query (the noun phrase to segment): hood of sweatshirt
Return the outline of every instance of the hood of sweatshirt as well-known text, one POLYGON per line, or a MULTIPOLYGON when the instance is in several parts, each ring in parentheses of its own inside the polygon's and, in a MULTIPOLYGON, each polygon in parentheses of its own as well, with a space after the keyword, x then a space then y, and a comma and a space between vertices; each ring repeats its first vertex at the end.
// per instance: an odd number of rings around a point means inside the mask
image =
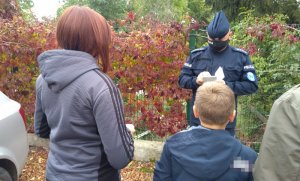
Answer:
POLYGON ((67 50, 62 49, 53 50, 47 51, 43 53, 38 56, 38 62, 43 79, 45 80, 50 90, 54 92, 59 92, 67 86, 78 77, 87 72, 94 69, 99 69, 99 68, 94 57, 87 53, 79 51, 67 50))
POLYGON ((180 133, 169 140, 169 149, 172 156, 184 171, 187 172, 200 180, 215 180, 221 177, 225 173, 232 167, 233 160, 236 160, 240 152, 241 152, 242 146, 239 141, 232 137, 229 133, 224 130, 209 130, 202 127, 192 127, 192 129, 187 130, 180 133), (183 133, 186 136, 178 136, 183 133))

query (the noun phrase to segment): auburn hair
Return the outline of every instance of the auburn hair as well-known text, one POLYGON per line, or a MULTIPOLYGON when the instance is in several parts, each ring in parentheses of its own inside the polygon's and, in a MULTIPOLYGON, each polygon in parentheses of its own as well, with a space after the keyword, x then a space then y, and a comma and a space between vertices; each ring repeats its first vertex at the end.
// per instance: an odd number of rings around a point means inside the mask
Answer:
POLYGON ((82 51, 90 54, 98 60, 101 59, 103 72, 107 72, 110 68, 109 53, 109 47, 111 40, 111 30, 105 18, 101 15, 95 11, 88 7, 72 6, 67 8, 59 18, 56 31, 56 36, 59 47, 70 50, 82 51))

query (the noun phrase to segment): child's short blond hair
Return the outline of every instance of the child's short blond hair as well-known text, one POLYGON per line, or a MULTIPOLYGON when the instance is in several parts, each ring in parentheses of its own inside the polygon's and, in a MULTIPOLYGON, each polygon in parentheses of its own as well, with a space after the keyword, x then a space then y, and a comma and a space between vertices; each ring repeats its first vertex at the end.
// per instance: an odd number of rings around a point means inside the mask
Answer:
POLYGON ((216 82, 209 82, 205 83, 197 89, 196 97, 195 102, 195 107, 196 111, 198 111, 201 122, 204 122, 208 124, 213 124, 222 125, 228 122, 228 118, 233 112, 235 108, 235 100, 233 91, 226 85, 222 83, 216 82))

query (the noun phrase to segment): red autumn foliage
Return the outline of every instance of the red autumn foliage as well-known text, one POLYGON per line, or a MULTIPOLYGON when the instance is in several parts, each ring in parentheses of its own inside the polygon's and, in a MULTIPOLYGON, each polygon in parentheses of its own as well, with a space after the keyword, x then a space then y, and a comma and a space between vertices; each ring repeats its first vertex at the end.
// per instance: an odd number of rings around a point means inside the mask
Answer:
POLYGON ((131 11, 129 12, 128 13, 128 17, 127 17, 130 21, 134 21, 135 19, 135 13, 131 11))
MULTIPOLYGON (((33 117, 35 94, 35 81, 39 72, 38 66, 36 60, 37 57, 42 51, 56 47, 55 38, 52 25, 47 23, 38 23, 34 25, 27 24, 21 17, 15 17, 11 20, 0 19, 1 28, 0 33, 0 90, 13 99, 21 102, 28 118, 33 117)), ((29 131, 32 131, 32 124, 29 124, 29 131)))
MULTIPOLYGON (((185 99, 189 97, 188 92, 180 88, 177 84, 179 72, 188 52, 183 32, 179 25, 174 27, 168 24, 163 24, 149 20, 141 20, 143 21, 129 23, 125 21, 123 25, 128 29, 129 33, 113 33, 113 43, 111 47, 111 57, 113 68, 110 74, 112 78, 118 85, 123 95, 125 106, 126 122, 132 122, 137 126, 143 126, 153 131, 161 136, 177 132, 185 127, 186 123, 183 103, 185 99), (145 94, 137 96, 136 92, 143 90, 145 94)), ((57 47, 55 37, 54 23, 44 23, 28 24, 21 18, 16 17, 12 20, 1 20, 0 47, 0 65, 0 89, 12 98, 22 103, 28 118, 28 128, 29 132, 33 132, 32 120, 34 112, 35 90, 35 81, 39 73, 39 70, 36 59, 41 52, 57 47)))
POLYGON ((144 126, 158 135, 163 136, 174 133, 186 127, 186 115, 184 111, 184 105, 182 104, 189 95, 187 91, 180 88, 177 83, 180 70, 186 58, 188 51, 184 38, 184 34, 180 24, 176 25, 163 24, 149 20, 144 22, 140 27, 144 27, 144 31, 134 28, 136 24, 130 24, 128 28, 133 31, 126 33, 114 34, 113 39, 113 45, 111 49, 111 57, 113 61, 113 69, 110 74, 118 85, 123 95, 126 104, 125 109, 127 122, 132 122, 137 126, 144 126))

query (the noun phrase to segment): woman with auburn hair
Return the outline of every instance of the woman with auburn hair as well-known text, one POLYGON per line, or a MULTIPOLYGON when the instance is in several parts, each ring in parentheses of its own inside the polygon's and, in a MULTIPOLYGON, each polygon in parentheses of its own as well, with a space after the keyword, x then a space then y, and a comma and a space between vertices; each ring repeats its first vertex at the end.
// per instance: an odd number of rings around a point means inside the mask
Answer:
POLYGON ((109 69, 109 45, 111 41, 111 31, 109 26, 105 19, 99 14, 93 10, 87 7, 72 6, 66 9, 58 20, 56 36, 60 49, 47 51, 38 56, 38 61, 41 73, 36 82, 36 104, 34 122, 35 132, 38 136, 43 137, 50 138, 46 174, 46 179, 50 181, 60 181, 71 180, 82 181, 103 180, 116 181, 121 180, 119 170, 123 168, 132 160, 134 151, 133 139, 125 124, 124 119, 123 102, 119 91, 110 78, 105 74, 109 69), (97 64, 97 60, 101 60, 102 72, 97 64))

